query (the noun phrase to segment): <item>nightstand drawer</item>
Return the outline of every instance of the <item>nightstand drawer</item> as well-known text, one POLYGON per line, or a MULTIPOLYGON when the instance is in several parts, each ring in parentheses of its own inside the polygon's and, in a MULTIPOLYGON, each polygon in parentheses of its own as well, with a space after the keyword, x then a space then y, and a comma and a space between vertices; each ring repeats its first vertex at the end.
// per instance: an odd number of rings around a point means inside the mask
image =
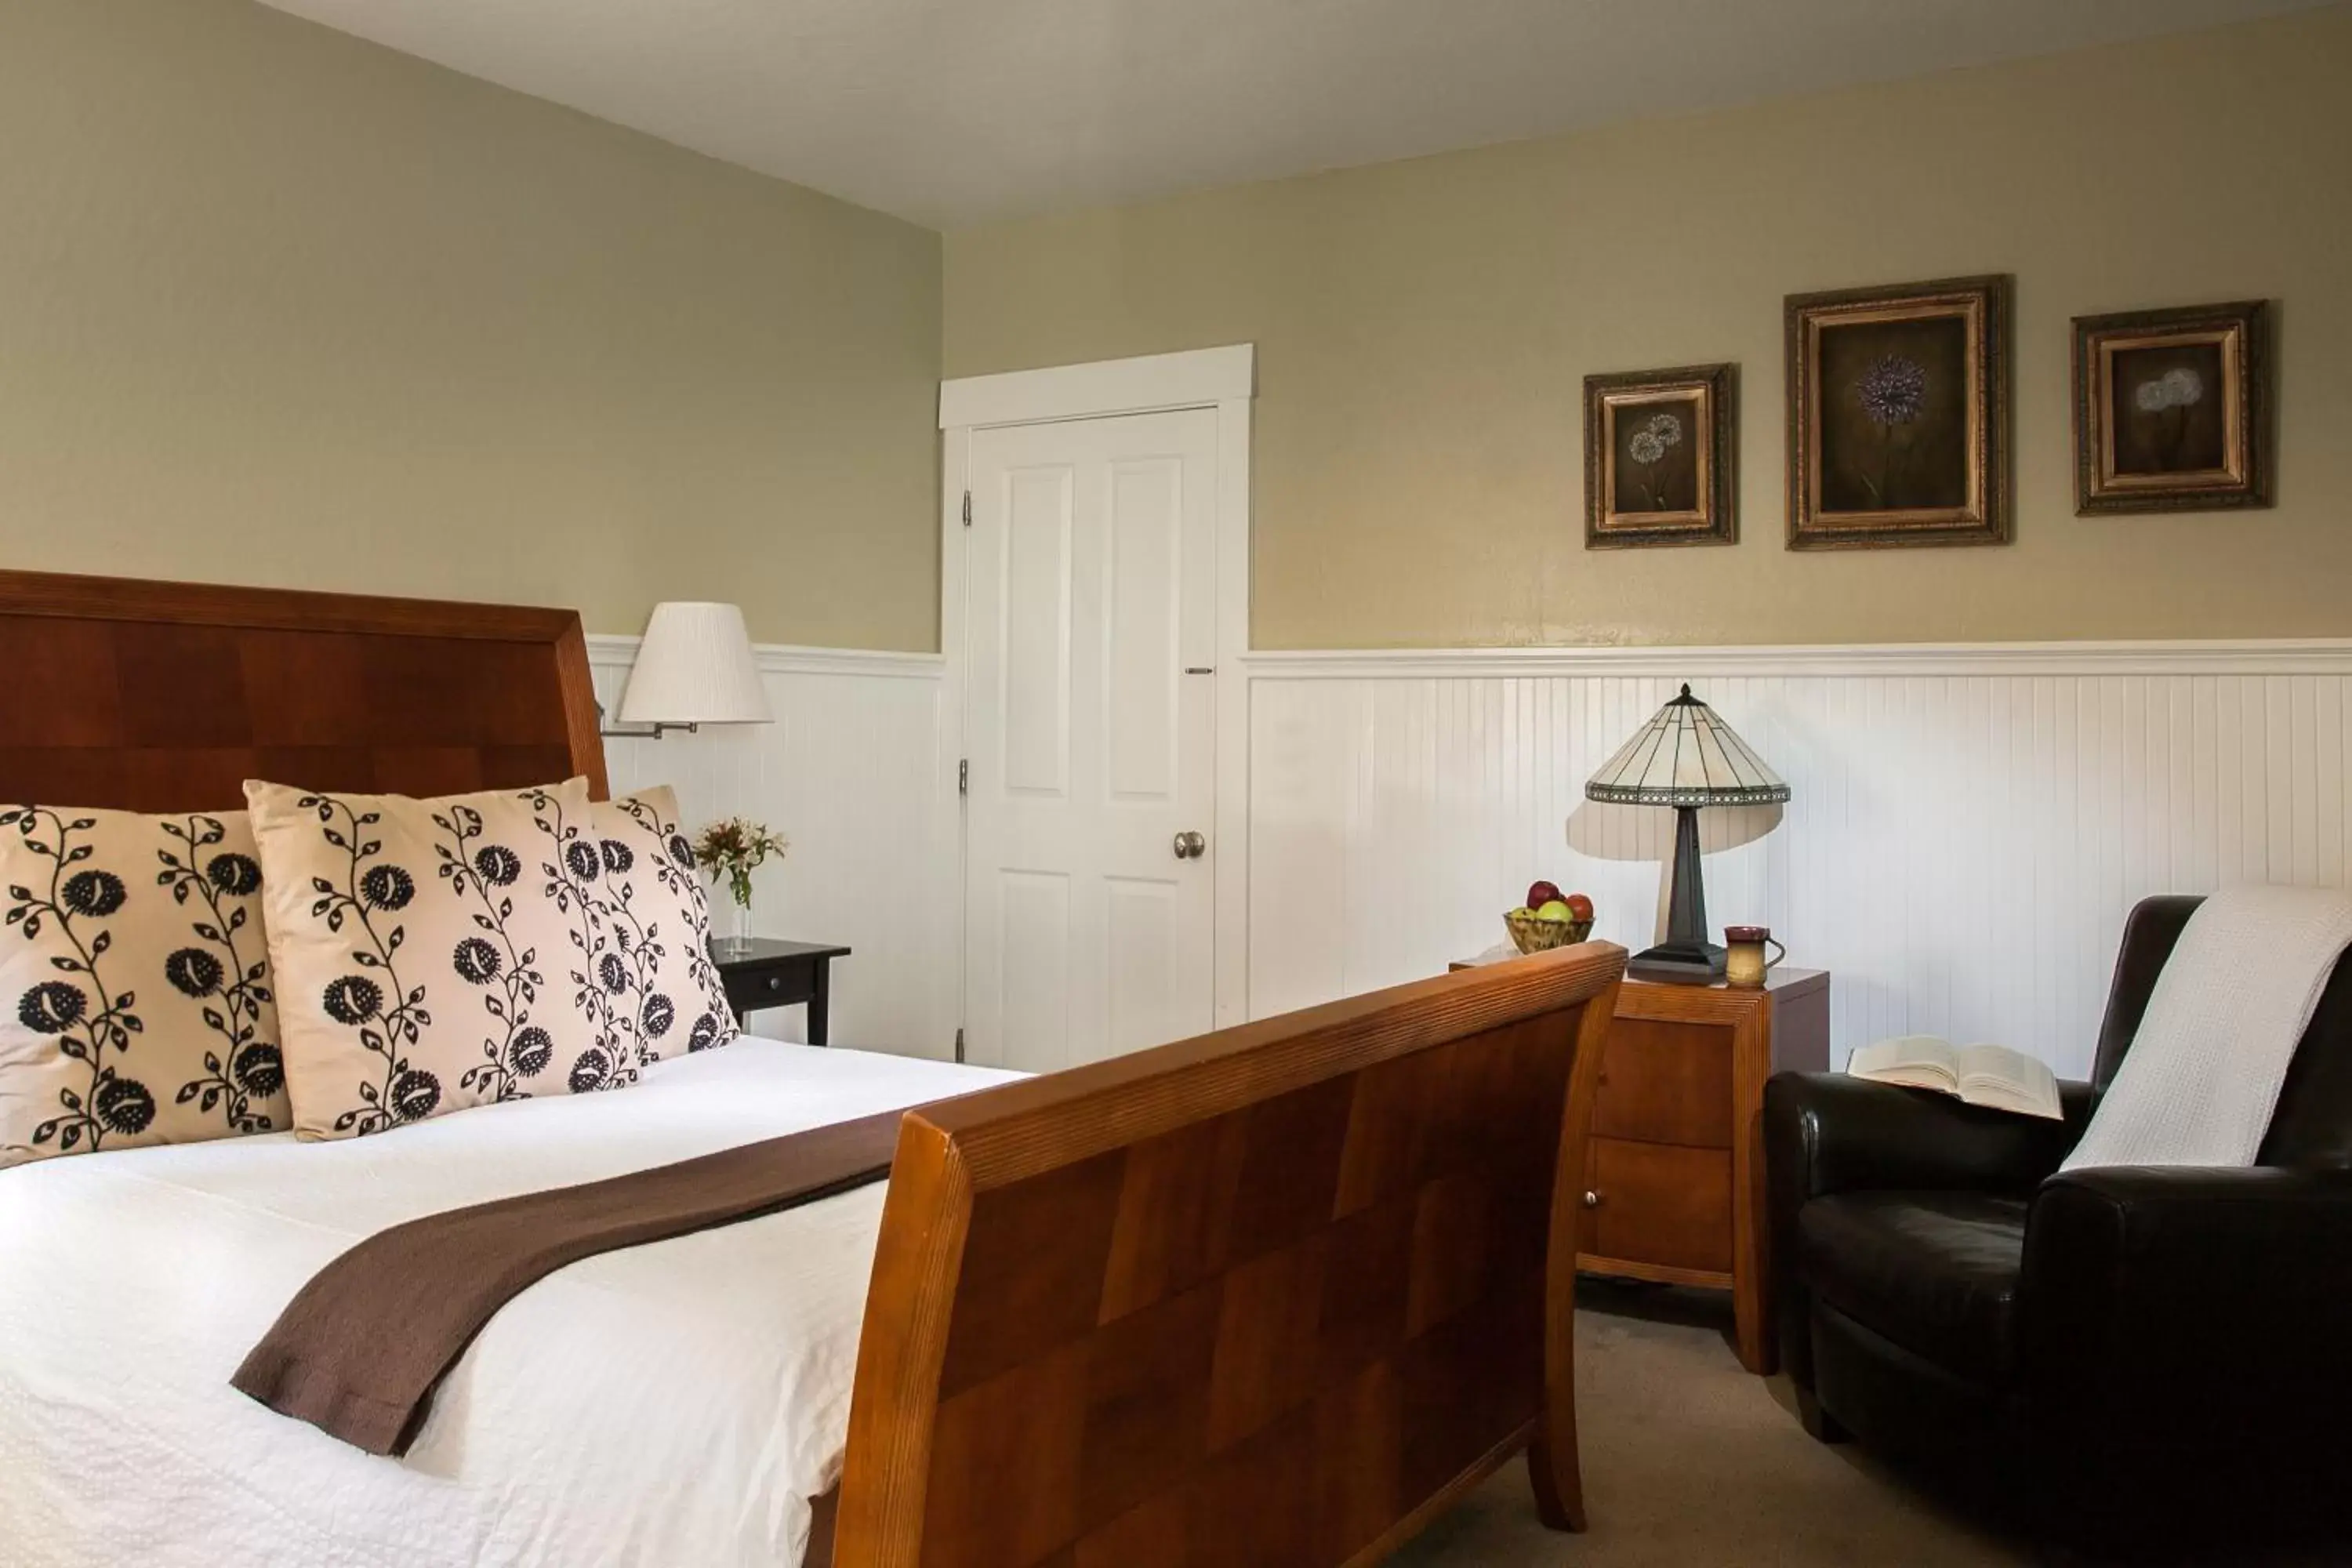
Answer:
POLYGON ((1730 1152, 1594 1137, 1589 1146, 1582 1251, 1591 1256, 1681 1269, 1729 1273, 1733 1263, 1730 1152))
POLYGON ((779 970, 733 972, 723 975, 729 1001, 739 1012, 805 1002, 814 994, 813 970, 779 970))
POLYGON ((847 957, 852 950, 841 945, 759 939, 714 945, 711 955, 739 1027, 748 1014, 761 1010, 805 1004, 806 1042, 815 1047, 829 1043, 830 965, 833 959, 847 957))
POLYGON ((1612 1023, 1592 1125, 1594 1136, 1727 1150, 1731 1146, 1734 1108, 1731 1029, 1720 1025, 1658 1021, 1623 1016, 1622 1013, 1612 1023))

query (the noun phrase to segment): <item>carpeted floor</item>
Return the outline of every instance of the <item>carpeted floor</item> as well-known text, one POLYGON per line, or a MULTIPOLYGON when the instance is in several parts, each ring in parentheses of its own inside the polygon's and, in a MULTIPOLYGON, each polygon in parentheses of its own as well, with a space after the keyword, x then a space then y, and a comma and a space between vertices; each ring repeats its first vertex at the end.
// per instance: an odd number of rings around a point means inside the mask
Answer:
MULTIPOLYGON (((1977 1568, 1985 1565, 2082 1568, 2084 1558, 2033 1544, 1973 1517, 1981 1511, 1932 1496, 1853 1444, 1821 1445, 1801 1431, 1785 1378, 1759 1379, 1741 1370, 1729 1343, 1729 1309, 1713 1294, 1586 1281, 1580 1286, 1578 1380, 1582 1465, 1590 1528, 1582 1536, 1550 1533, 1537 1521, 1523 1461, 1515 1460, 1391 1561, 1402 1568, 1977 1568)), ((2288 1568, 2352 1563, 2352 1554, 2277 1556, 2192 1553, 2189 1562, 2288 1568)))
POLYGON ((2033 1564, 2047 1559, 1972 1524, 1886 1473, 1853 1445, 1823 1446, 1804 1434, 1792 1413, 1786 1379, 1760 1379, 1742 1371, 1727 1341, 1728 1310, 1713 1295, 1586 1281, 1580 1288, 1578 1379, 1581 1456, 1590 1529, 1581 1535, 1553 1534, 1537 1522, 1523 1462, 1514 1461, 1392 1561, 1414 1568, 1694 1568, 1708 1564, 1784 1568, 2033 1564))

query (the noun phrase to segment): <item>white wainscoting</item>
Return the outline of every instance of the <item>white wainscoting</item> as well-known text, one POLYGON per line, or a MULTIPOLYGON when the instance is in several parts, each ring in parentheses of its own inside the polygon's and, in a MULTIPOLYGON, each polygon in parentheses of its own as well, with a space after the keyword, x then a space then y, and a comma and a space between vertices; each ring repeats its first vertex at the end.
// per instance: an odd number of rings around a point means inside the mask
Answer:
MULTIPOLYGON (((1501 939, 1499 915, 1539 875, 1594 896, 1602 936, 1639 948, 1658 934, 1672 814, 1585 802, 1583 780, 1686 679, 1792 784, 1793 800, 1779 813, 1702 813, 1710 922, 1770 924, 1798 963, 1832 969, 1835 1049, 1911 1030, 2001 1040, 2041 1054, 2065 1075, 2086 1070, 2123 915, 2140 895, 2257 881, 2352 886, 2352 641, 2286 643, 1264 653, 1247 656, 1247 1000, 1253 1017, 1426 975, 1501 939)), ((606 744, 614 789, 673 783, 689 824, 740 811, 793 836, 793 856, 760 876, 759 926, 765 934, 843 941, 857 952, 835 966, 835 1041, 943 1058, 951 1050, 961 992, 958 813, 941 661, 934 656, 766 647, 760 654, 776 724, 606 744)), ((635 639, 591 638, 599 694, 616 700, 635 639)), ((799 1014, 754 1016, 761 1031, 797 1037, 799 1014)))
POLYGON ((1798 964, 1832 969, 1834 1051, 1905 1031, 2000 1040, 2041 1055, 2066 1077, 2086 1072, 2124 913, 2143 894, 2264 881, 2345 887, 2352 834, 2352 642, 1261 654, 1249 657, 1249 1003, 1255 1016, 1425 975, 1502 939, 1499 916, 1538 875, 1594 896, 1601 936, 1639 949, 1656 938, 1673 814, 1585 802, 1583 781, 1685 679, 1791 784, 1793 800, 1775 812, 1702 814, 1710 922, 1769 924, 1798 964))
MULTIPOLYGON (((832 1042, 944 1058, 951 1054, 960 1001, 960 873, 953 757, 944 753, 942 659, 934 656, 763 646, 758 655, 775 723, 605 742, 614 791, 672 784, 688 827, 733 813, 759 818, 792 839, 790 857, 757 873, 754 910, 759 934, 848 944, 854 954, 833 963, 832 1042)), ((596 689, 608 711, 616 705, 637 639, 598 636, 589 640, 596 689)), ((800 1008, 753 1014, 754 1031, 797 1040, 804 1032, 800 1008)))

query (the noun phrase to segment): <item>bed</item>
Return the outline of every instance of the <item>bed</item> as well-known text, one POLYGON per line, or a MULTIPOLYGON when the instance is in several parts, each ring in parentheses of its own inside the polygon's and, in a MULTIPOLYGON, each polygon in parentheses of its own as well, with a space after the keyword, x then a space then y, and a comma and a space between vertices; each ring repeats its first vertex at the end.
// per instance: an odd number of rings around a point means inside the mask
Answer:
MULTIPOLYGON (((843 1567, 1091 1568, 1375 1562, 1498 1466, 1525 1450, 1538 1510, 1554 1528, 1581 1528, 1572 1390, 1573 1187, 1623 952, 1596 944, 1414 984, 1036 1079, 889 1056, 751 1041, 660 1066, 627 1092, 490 1106, 345 1144, 298 1144, 284 1135, 76 1156, 0 1171, 0 1562, 167 1563, 789 1563, 802 1554, 821 1503, 833 1522, 806 1551, 843 1567), (519 1296, 465 1354, 405 1459, 371 1457, 236 1394, 226 1376, 303 1279, 363 1237, 416 1215, 656 1165, 803 1127, 910 1105, 887 1185, 579 1263, 519 1296)), ((0 797, 149 810, 234 808, 246 776, 420 795, 527 784, 577 773, 605 790, 581 626, 572 613, 0 572, 0 797)))
POLYGON ((430 1212, 625 1172, 999 1080, 1002 1073, 746 1038, 731 1047, 661 1064, 628 1093, 517 1101, 418 1124, 408 1137, 299 1145, 289 1133, 44 1161, 0 1175, 0 1563, 65 1565, 118 1562, 135 1540, 142 1563, 218 1565, 226 1542, 241 1563, 320 1568, 489 1563, 724 1564, 787 1562, 809 1531, 811 1501, 835 1486, 854 1372, 857 1319, 878 1228, 883 1188, 574 1265, 518 1298, 473 1346, 404 1461, 385 1461, 267 1409, 228 1387, 228 1373, 310 1276, 366 1235, 430 1212), (680 1390, 716 1389, 725 1397, 680 1400, 680 1390), (663 1331, 690 1315, 692 1337, 663 1331))

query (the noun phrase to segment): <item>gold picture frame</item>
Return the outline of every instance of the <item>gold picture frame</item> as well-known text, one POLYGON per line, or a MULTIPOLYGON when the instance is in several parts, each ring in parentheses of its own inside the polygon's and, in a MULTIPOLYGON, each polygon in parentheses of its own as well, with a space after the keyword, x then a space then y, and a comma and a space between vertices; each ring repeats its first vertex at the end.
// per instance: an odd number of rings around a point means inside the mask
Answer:
POLYGON ((1641 372, 1590 375, 1584 380, 1586 536, 1588 549, 1737 542, 1737 369, 1732 363, 1718 363, 1641 372))
POLYGON ((2269 389, 2268 302, 2257 300, 2076 318, 2072 325, 2077 515, 2271 507, 2275 460, 2269 389))
POLYGON ((2011 524, 2010 362, 2011 279, 2005 274, 1790 296, 1785 302, 1785 352, 1789 413, 1788 547, 1797 550, 2008 542, 2011 524))

